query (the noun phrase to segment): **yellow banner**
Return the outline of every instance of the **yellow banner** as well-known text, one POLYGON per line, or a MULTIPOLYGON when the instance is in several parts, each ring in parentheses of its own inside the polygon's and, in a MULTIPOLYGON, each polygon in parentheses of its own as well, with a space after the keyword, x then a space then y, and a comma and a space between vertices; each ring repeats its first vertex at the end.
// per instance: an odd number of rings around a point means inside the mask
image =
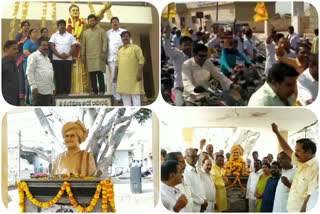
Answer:
POLYGON ((175 3, 171 3, 168 5, 163 9, 161 17, 164 18, 172 18, 176 17, 176 7, 175 3))
POLYGON ((268 12, 264 3, 265 2, 258 2, 254 11, 255 11, 255 15, 253 16, 254 22, 260 22, 266 20, 268 20, 269 19, 268 12))

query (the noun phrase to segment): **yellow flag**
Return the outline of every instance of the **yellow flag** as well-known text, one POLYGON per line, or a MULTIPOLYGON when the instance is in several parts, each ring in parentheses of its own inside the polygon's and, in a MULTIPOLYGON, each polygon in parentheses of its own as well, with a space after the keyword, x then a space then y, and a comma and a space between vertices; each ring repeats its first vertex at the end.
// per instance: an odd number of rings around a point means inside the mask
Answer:
POLYGON ((174 18, 176 15, 176 7, 175 3, 171 3, 168 5, 163 9, 161 17, 164 18, 174 18))
POLYGON ((268 13, 265 5, 264 2, 258 2, 255 9, 255 15, 253 16, 254 22, 260 22, 266 20, 268 20, 269 16, 268 18, 268 13))

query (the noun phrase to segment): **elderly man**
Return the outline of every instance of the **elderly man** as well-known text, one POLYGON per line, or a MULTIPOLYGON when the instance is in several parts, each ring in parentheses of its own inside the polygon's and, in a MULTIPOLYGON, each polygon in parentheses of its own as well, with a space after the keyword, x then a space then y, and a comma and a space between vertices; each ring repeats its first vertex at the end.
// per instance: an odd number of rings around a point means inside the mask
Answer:
POLYGON ((290 190, 287 206, 288 212, 306 212, 306 206, 310 197, 314 190, 318 189, 318 184, 319 168, 317 159, 315 156, 316 151, 316 147, 315 143, 310 140, 306 138, 302 139, 296 141, 295 152, 292 150, 286 141, 281 135, 276 124, 274 122, 272 125, 272 129, 278 139, 280 145, 284 152, 292 159, 292 163, 297 166, 297 170, 292 183, 290 190))
POLYGON ((106 70, 106 67, 104 61, 105 56, 104 53, 107 49, 107 41, 104 30, 96 26, 97 22, 97 17, 91 13, 88 17, 89 29, 85 30, 81 41, 81 52, 82 60, 86 62, 87 68, 90 76, 93 92, 96 96, 99 93, 99 95, 104 95, 105 90, 105 86, 103 74, 106 70), (97 87, 97 78, 99 83, 99 92, 97 87))
POLYGON ((191 192, 193 200, 193 212, 204 212, 206 209, 208 205, 207 199, 206 198, 205 193, 202 187, 200 178, 199 173, 199 172, 196 168, 196 164, 198 160, 198 156, 196 150, 191 148, 187 148, 185 152, 185 157, 187 164, 184 175, 185 177, 185 183, 189 185, 191 188, 191 192))
POLYGON ((246 198, 248 199, 249 211, 250 212, 256 212, 256 198, 254 195, 256 190, 256 186, 258 182, 259 178, 263 173, 261 168, 262 166, 262 161, 258 159, 255 159, 254 162, 254 171, 251 172, 248 179, 247 183, 247 187, 246 198))
POLYGON ((281 174, 280 175, 281 168, 280 164, 277 162, 273 162, 271 168, 270 172, 272 176, 272 177, 269 178, 266 184, 265 189, 262 196, 261 212, 272 212, 274 201, 276 190, 281 174))
POLYGON ((299 75, 295 68, 285 63, 277 63, 272 66, 269 72, 268 79, 263 86, 258 89, 251 97, 249 101, 248 106, 292 106, 295 102, 294 93, 296 89, 296 81, 299 75))
POLYGON ((72 56, 76 49, 77 42, 73 35, 66 31, 66 20, 58 20, 57 25, 59 30, 51 36, 49 42, 51 45, 51 49, 53 53, 52 60, 56 82, 56 93, 65 95, 70 93, 71 87, 71 82, 72 60, 72 56))
POLYGON ((47 40, 44 39, 39 41, 39 45, 38 50, 31 54, 28 58, 26 74, 31 88, 33 97, 35 99, 34 106, 47 106, 51 105, 53 96, 55 96, 55 88, 53 78, 54 74, 52 65, 48 56, 49 44, 47 40))
POLYGON ((19 94, 19 74, 18 67, 17 67, 15 59, 19 52, 17 42, 14 40, 9 40, 5 42, 4 47, 4 56, 2 59, 2 93, 5 100, 7 102, 12 105, 18 106, 20 105, 19 94))
MULTIPOLYGON (((191 193, 191 189, 182 179, 182 181, 180 184, 176 185, 176 188, 180 190, 181 194, 184 194, 186 197, 188 201, 188 203, 185 208, 180 212, 192 212, 193 205, 193 201, 191 193)), ((181 152, 171 152, 167 154, 165 158, 165 161, 170 160, 178 161, 179 164, 182 172, 184 172, 186 165, 184 158, 181 152)))
POLYGON ((310 58, 309 64, 309 68, 302 73, 297 80, 298 92, 298 100, 301 104, 306 105, 310 104, 314 102, 318 94, 318 65, 318 55, 311 55, 310 58))
POLYGON ((141 99, 140 95, 144 92, 142 84, 143 72, 144 61, 144 57, 141 48, 137 45, 130 43, 131 38, 131 34, 128 30, 121 33, 121 38, 124 45, 119 49, 118 53, 118 57, 115 75, 114 76, 114 82, 117 82, 117 87, 116 91, 121 95, 124 106, 141 106, 141 99))
POLYGON ((178 162, 173 160, 168 160, 161 164, 161 182, 160 186, 161 192, 161 199, 164 206, 166 208, 171 211, 178 212, 182 212, 185 208, 188 202, 188 201, 185 195, 180 193, 179 189, 178 189, 174 186, 181 183, 183 179, 181 168, 178 162))
POLYGON ((221 212, 227 210, 227 198, 226 187, 225 187, 228 182, 228 180, 226 176, 226 171, 224 168, 224 157, 221 155, 217 155, 216 157, 215 164, 213 167, 212 172, 213 182, 214 180, 216 191, 216 207, 215 211, 217 212, 221 212))
POLYGON ((95 161, 91 153, 84 151, 80 150, 80 144, 86 140, 88 133, 88 131, 81 121, 77 120, 76 122, 69 122, 64 125, 62 129, 62 132, 66 147, 67 147, 67 151, 59 155, 59 156, 54 162, 52 170, 52 175, 70 174, 70 173, 79 175, 81 174, 85 176, 93 176, 96 171, 95 161))
POLYGON ((296 167, 293 166, 291 162, 291 158, 284 152, 280 152, 278 155, 278 163, 279 161, 281 168, 282 166, 282 173, 281 178, 278 182, 277 188, 276 190, 272 213, 273 212, 288 212, 287 208, 286 208, 290 190, 293 179, 296 172, 296 167))
MULTIPOLYGON (((112 17, 110 21, 112 28, 106 32, 106 34, 108 41, 108 51, 107 58, 109 69, 111 73, 111 80, 113 80, 115 72, 118 53, 119 47, 123 45, 123 43, 120 36, 122 32, 127 31, 127 30, 120 27, 119 17, 112 17)), ((121 98, 120 94, 116 92, 117 84, 117 83, 112 82, 112 94, 116 103, 120 103, 121 98)))
MULTIPOLYGON (((214 149, 212 144, 207 144, 206 149, 206 151, 209 157, 208 157, 213 163, 214 159, 214 153, 213 155, 214 149)), ((199 154, 202 154, 203 151, 204 153, 203 149, 206 144, 206 139, 201 139, 200 142, 200 149, 199 154)), ((201 162, 202 165, 202 160, 200 160, 201 162)))
POLYGON ((208 203, 207 210, 206 208, 205 212, 214 212, 216 200, 215 198, 216 196, 216 192, 215 185, 210 172, 212 167, 212 163, 210 159, 209 158, 202 160, 202 167, 199 171, 200 176, 200 180, 208 203))

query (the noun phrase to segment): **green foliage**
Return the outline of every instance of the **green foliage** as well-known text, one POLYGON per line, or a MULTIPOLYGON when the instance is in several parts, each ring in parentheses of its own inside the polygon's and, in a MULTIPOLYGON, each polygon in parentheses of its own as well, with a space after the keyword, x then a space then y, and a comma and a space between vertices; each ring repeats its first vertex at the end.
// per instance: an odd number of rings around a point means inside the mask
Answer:
POLYGON ((138 123, 142 125, 142 123, 143 125, 145 121, 151 118, 152 112, 151 110, 144 108, 142 108, 135 114, 134 119, 135 119, 139 122, 138 123))

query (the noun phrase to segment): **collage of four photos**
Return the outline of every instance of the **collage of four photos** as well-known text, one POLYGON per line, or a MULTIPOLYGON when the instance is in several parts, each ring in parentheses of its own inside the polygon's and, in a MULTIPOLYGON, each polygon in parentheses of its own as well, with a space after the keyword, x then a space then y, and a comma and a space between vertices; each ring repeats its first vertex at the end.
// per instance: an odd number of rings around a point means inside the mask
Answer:
POLYGON ((317 153, 319 139, 318 52, 319 2, 307 1, 157 1, 150 0, 145 2, 131 1, 14 1, 1 4, 1 117, 1 213, 38 212, 48 213, 57 212, 167 212, 276 212, 316 212, 318 207, 319 169, 317 153))

